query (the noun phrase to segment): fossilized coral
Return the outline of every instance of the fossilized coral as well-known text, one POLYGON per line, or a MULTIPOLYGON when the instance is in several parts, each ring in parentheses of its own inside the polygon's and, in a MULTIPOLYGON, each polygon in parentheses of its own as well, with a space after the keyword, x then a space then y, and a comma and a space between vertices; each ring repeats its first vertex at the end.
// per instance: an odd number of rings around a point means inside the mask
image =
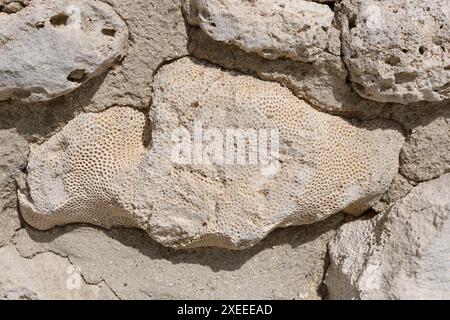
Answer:
POLYGON ((153 104, 149 117, 153 127, 151 147, 147 152, 142 139, 145 123, 143 114, 127 108, 113 108, 103 113, 78 116, 50 140, 34 150, 28 167, 30 192, 29 199, 23 193, 20 197, 24 217, 29 223, 41 229, 72 222, 88 222, 107 227, 118 224, 137 226, 146 230, 153 238, 166 245, 176 247, 215 246, 231 248, 242 248, 254 244, 276 227, 316 222, 342 210, 357 214, 365 210, 386 191, 398 168, 398 156, 404 137, 390 121, 353 122, 317 111, 296 97, 287 89, 276 83, 262 81, 249 76, 229 72, 184 58, 161 68, 155 77, 153 104), (173 161, 173 132, 181 128, 192 135, 197 122, 205 128, 215 128, 220 131, 230 128, 261 130, 270 129, 279 131, 279 153, 268 159, 277 162, 277 170, 269 174, 264 174, 264 163, 227 164, 212 162, 192 162, 181 164, 173 161))

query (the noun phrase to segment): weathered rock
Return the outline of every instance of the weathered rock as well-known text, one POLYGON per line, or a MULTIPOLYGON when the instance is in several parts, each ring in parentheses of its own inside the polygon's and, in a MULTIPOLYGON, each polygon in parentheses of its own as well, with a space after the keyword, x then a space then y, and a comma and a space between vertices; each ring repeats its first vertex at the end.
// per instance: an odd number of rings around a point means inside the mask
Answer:
POLYGON ((133 107, 142 109, 148 108, 151 92, 152 77, 160 65, 174 59, 188 54, 187 49, 188 38, 182 13, 180 0, 148 0, 144 1, 126 0, 109 0, 107 1, 127 24, 130 35, 130 41, 126 56, 120 65, 105 75, 94 80, 98 88, 91 99, 91 103, 85 110, 98 112, 115 105, 133 107))
POLYGON ((322 52, 315 62, 303 63, 286 59, 268 60, 254 53, 247 53, 237 47, 213 40, 197 27, 189 32, 191 41, 189 47, 190 52, 194 57, 214 63, 227 68, 253 74, 264 80, 276 81, 288 87, 297 96, 305 100, 316 108, 329 113, 340 114, 362 117, 374 117, 382 110, 383 105, 377 102, 365 99, 352 90, 347 80, 348 72, 340 56, 340 48, 339 31, 333 27, 329 29, 330 39, 328 46, 328 52, 322 52))
POLYGON ((13 235, 15 230, 20 227, 17 211, 17 201, 16 190, 17 188, 16 179, 18 179, 22 169, 26 167, 28 152, 28 143, 13 130, 0 130, 0 247, 8 243, 13 235))
POLYGON ((319 290, 323 275, 327 243, 334 234, 335 229, 342 219, 342 215, 336 215, 322 222, 311 225, 280 229, 273 232, 265 239, 250 249, 238 251, 231 251, 214 248, 200 248, 182 251, 165 248, 150 239, 146 233, 135 229, 116 229, 104 231, 88 227, 67 226, 47 231, 38 231, 31 228, 20 230, 15 238, 18 251, 25 257, 31 257, 44 252, 51 251, 68 257, 86 281, 90 283, 98 283, 102 281, 110 287, 120 299, 317 299, 321 297, 319 290))
POLYGON ((414 128, 407 142, 402 149, 401 154, 401 172, 408 178, 415 181, 424 181, 439 177, 446 172, 450 171, 450 111, 445 115, 440 115, 436 118, 427 124, 414 128))
POLYGON ((8 100, 39 101, 51 99, 72 91, 88 80, 103 73, 115 64, 124 56, 128 39, 128 31, 126 25, 110 6, 102 2, 93 0, 86 1, 74 0, 69 3, 64 1, 33 0, 27 7, 14 14, 5 14, 0 12, 0 57, 0 100, 8 100))
POLYGON ((339 4, 338 11, 341 17, 343 29, 343 51, 345 61, 349 69, 350 79, 353 83, 353 87, 359 94, 368 99, 383 102, 396 102, 405 104, 420 101, 440 101, 450 98, 450 3, 446 0, 385 0, 381 1, 369 0, 346 0, 339 4))
POLYGON ((408 179, 412 182, 417 182, 424 181, 436 178, 450 170, 449 146, 450 140, 450 102, 433 103, 427 102, 422 102, 408 105, 394 105, 387 109, 383 116, 390 118, 402 124, 408 136, 402 149, 400 156, 400 172, 408 179))
POLYGON ((397 174, 394 178, 387 192, 383 195, 382 200, 386 202, 387 203, 392 203, 406 196, 413 187, 408 181, 408 180, 401 175, 402 174, 397 174))
POLYGON ((151 149, 146 151, 147 135, 144 115, 128 108, 112 108, 103 113, 81 115, 72 121, 46 143, 35 148, 28 164, 29 197, 19 195, 24 219, 37 229, 48 229, 58 225, 76 222, 85 222, 107 227, 114 225, 137 226, 144 229, 154 238, 165 245, 176 247, 215 246, 233 248, 243 248, 254 244, 276 227, 315 222, 342 210, 355 214, 363 212, 386 191, 398 169, 398 156, 404 137, 390 121, 350 122, 338 117, 320 113, 291 94, 289 90, 277 84, 221 70, 186 58, 162 67, 155 77, 153 105, 150 120, 153 126, 151 149), (173 139, 181 139, 189 144, 193 136, 198 134, 199 127, 215 129, 215 133, 203 142, 204 149, 192 157, 184 152, 176 153, 180 144, 173 139), (242 141, 234 140, 236 132, 227 129, 239 129, 245 134, 242 141), (251 147, 253 137, 258 139, 260 145, 251 147))
POLYGON ((405 197, 397 202, 390 210, 378 215, 346 224, 340 228, 330 247, 331 264, 327 273, 326 281, 330 299, 450 299, 450 222, 450 174, 446 174, 437 179, 419 184, 405 197))
POLYGON ((1 12, 10 13, 15 13, 21 10, 25 7, 29 5, 30 0, 0 0, 0 14, 1 12))
POLYGON ((297 0, 267 0, 245 1, 221 0, 184 0, 183 2, 188 22, 201 27, 212 39, 235 45, 247 52, 254 52, 268 59, 287 58, 295 61, 310 62, 317 60, 319 54, 327 48, 328 40, 328 31, 331 27, 334 15, 328 6, 312 2, 297 0))

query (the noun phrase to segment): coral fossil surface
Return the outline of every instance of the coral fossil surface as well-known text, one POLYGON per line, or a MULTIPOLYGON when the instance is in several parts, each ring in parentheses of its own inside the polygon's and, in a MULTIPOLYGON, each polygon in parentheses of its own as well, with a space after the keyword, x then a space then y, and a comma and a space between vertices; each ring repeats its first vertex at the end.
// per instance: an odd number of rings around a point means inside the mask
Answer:
POLYGON ((447 0, 100 0, 0 0, 0 299, 441 299, 450 299, 449 199, 450 173, 450 6, 447 0))
MULTIPOLYGON (((338 117, 320 113, 291 94, 289 90, 275 83, 261 81, 241 74, 231 73, 185 58, 161 68, 155 77, 153 105, 149 118, 153 128, 150 149, 145 149, 145 115, 128 108, 112 108, 102 113, 80 115, 47 142, 33 150, 28 167, 28 183, 30 187, 30 203, 21 198, 24 219, 39 229, 47 229, 57 225, 74 222, 88 222, 107 227, 113 225, 140 226, 156 239, 164 244, 176 247, 219 246, 236 248, 249 246, 259 240, 275 227, 316 222, 342 210, 359 215, 386 191, 397 169, 398 156, 404 139, 397 127, 389 121, 350 122, 338 117), (249 135, 271 130, 278 132, 280 143, 276 154, 269 154, 266 163, 227 163, 222 154, 210 154, 205 150, 200 161, 190 156, 185 163, 178 163, 174 157, 174 135, 180 127, 193 136, 198 125, 224 132, 226 128, 246 130, 249 135)), ((229 141, 209 141, 205 148, 221 148, 229 141)), ((244 145, 245 151, 253 147, 244 145)))

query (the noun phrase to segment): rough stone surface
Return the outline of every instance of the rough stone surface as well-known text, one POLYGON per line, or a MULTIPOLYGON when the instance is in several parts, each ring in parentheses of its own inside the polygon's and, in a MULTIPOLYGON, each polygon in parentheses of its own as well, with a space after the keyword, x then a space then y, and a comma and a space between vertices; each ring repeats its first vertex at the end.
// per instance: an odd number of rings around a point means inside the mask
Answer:
POLYGON ((25 257, 30 257, 43 252, 53 251, 69 258, 73 265, 79 268, 84 279, 89 283, 106 283, 119 299, 321 299, 321 294, 318 290, 322 281, 326 252, 326 245, 343 216, 338 214, 322 222, 307 226, 294 227, 276 230, 265 239, 250 249, 239 251, 232 251, 214 248, 200 248, 181 251, 165 248, 150 239, 146 233, 134 229, 103 231, 87 227, 67 226, 43 232, 29 228, 20 230, 15 238, 18 251, 25 257))
POLYGON ((446 172, 450 171, 450 112, 446 112, 448 114, 439 116, 429 123, 422 126, 419 126, 413 129, 408 141, 403 148, 401 154, 401 172, 408 178, 415 181, 421 181, 433 179, 438 177, 446 172))
MULTIPOLYGON (((448 1, 420 0, 264 1, 248 1, 202 0, 72 0, 0 0, 0 67, 0 136, 0 299, 193 299, 205 299, 438 298, 449 298, 448 196, 449 146, 448 53, 449 34, 448 1), (114 66, 87 80, 79 70, 70 75, 75 87, 48 98, 34 85, 33 92, 15 91, 21 100, 4 99, 4 79, 12 77, 11 61, 4 62, 4 50, 12 43, 26 54, 45 44, 45 48, 27 59, 28 64, 49 55, 49 43, 36 43, 50 30, 61 33, 70 27, 51 25, 48 9, 82 3, 81 7, 101 7, 111 14, 93 22, 91 26, 112 18, 129 34, 122 37, 128 48, 114 66), (261 175, 261 166, 236 168, 168 163, 168 129, 185 125, 192 134, 192 123, 200 117, 204 128, 292 124, 281 142, 282 178, 261 175), (387 180, 380 184, 357 182, 373 195, 344 210, 356 214, 371 206, 362 217, 338 214, 312 224, 271 230, 284 215, 288 225, 325 216, 347 205, 334 206, 344 177, 355 159, 387 180), (294 183, 285 169, 309 167, 325 170, 319 189, 326 193, 312 206, 295 191, 310 177, 302 173, 294 183), (359 142, 373 136, 373 145, 381 145, 382 153, 366 159, 361 143, 349 144, 350 134, 339 125, 323 130, 334 121, 353 128, 359 142), (18 212, 16 189, 20 189, 22 212, 31 224, 41 226, 82 221, 107 227, 117 224, 145 229, 103 228, 76 224, 40 231, 27 224, 18 212), (391 119, 398 123, 405 138, 399 160, 382 156, 398 145, 379 137, 400 136, 390 122, 378 119, 391 119), (209 244, 230 248, 254 246, 240 251, 217 248, 166 249, 147 235, 167 245, 185 247, 209 244), (240 74, 196 62, 195 67, 178 59, 189 55, 240 74), (325 166, 319 166, 317 142, 327 138, 325 166), (288 210, 271 216, 269 202, 275 205, 281 198, 288 210), (299 115, 280 118, 294 101, 301 106, 299 115), (277 108, 271 119, 263 109, 272 103, 277 108), (331 265, 326 248, 338 229, 339 234, 330 247, 331 265), (223 213, 232 210, 228 224, 221 224, 223 213), (336 144, 345 151, 334 161, 336 144), (228 234, 222 242, 217 239, 217 231, 228 234), (28 172, 28 143, 33 147, 28 172), (346 120, 325 113, 346 116, 346 120), (304 129, 295 133, 295 124, 304 129), (298 198, 297 206, 288 206, 298 198), (321 211, 329 205, 333 210, 321 211)), ((60 76, 55 88, 67 82, 67 71, 50 74, 49 69, 80 62, 68 59, 77 40, 71 31, 60 60, 35 68, 44 84, 60 76)), ((81 49, 90 51, 114 32, 99 29, 81 49)), ((37 81, 26 73, 20 82, 37 81)), ((52 21, 64 25, 64 15, 52 21)), ((355 178, 363 175, 361 170, 353 170, 355 178)), ((16 60, 24 55, 15 53, 16 60)))
POLYGON ((20 179, 21 169, 25 168, 28 154, 28 143, 13 130, 0 130, 0 247, 8 243, 13 235, 15 230, 19 228, 20 224, 17 213, 17 201, 16 192, 17 186, 16 179, 20 179))
POLYGON ((449 143, 450 127, 449 123, 450 115, 450 103, 446 102, 432 103, 422 102, 408 105, 394 105, 387 108, 380 114, 384 117, 389 118, 401 124, 407 134, 407 138, 401 152, 400 163, 400 171, 411 183, 429 180, 438 177, 444 173, 449 171, 450 166, 449 151, 449 143))
POLYGON ((0 100, 14 100, 35 101, 48 100, 67 93, 75 89, 88 80, 106 71, 120 60, 125 53, 128 37, 128 31, 126 25, 109 5, 95 0, 66 2, 62 1, 33 0, 28 6, 16 14, 10 15, 0 13, 0 24, 5 27, 0 28, 0 54, 2 58, 0 62, 0 100))
POLYGON ((10 14, 15 13, 21 10, 25 7, 29 5, 30 0, 0 0, 0 13, 2 12, 10 14))
POLYGON ((205 33, 215 40, 235 45, 247 52, 254 52, 267 59, 287 58, 295 61, 312 62, 327 48, 328 38, 328 31, 331 27, 334 14, 328 6, 312 2, 297 0, 267 0, 245 1, 223 0, 183 0, 184 7, 189 23, 200 26, 205 33))
POLYGON ((388 203, 392 203, 406 196, 413 187, 408 181, 407 179, 400 174, 397 174, 394 178, 387 192, 383 195, 382 200, 388 203))
POLYGON ((382 102, 395 102, 405 104, 420 101, 440 101, 450 98, 450 3, 446 0, 385 0, 381 1, 369 0, 343 0, 338 11, 342 19, 343 54, 350 73, 350 79, 353 83, 353 88, 361 95, 366 98, 382 102))
POLYGON ((226 68, 253 74, 261 79, 279 82, 289 88, 297 96, 303 99, 318 109, 335 114, 341 114, 362 117, 374 117, 382 111, 383 107, 380 103, 363 98, 353 91, 347 80, 348 72, 340 56, 340 42, 339 38, 340 32, 331 27, 331 34, 328 48, 328 52, 322 52, 315 62, 303 63, 286 59, 268 60, 254 53, 249 54, 237 47, 224 44, 223 42, 215 41, 209 37, 199 28, 195 28, 190 31, 190 39, 189 50, 192 55, 200 59, 209 61, 226 68))
POLYGON ((91 90, 92 86, 97 86, 96 92, 92 92, 91 103, 84 108, 88 111, 98 111, 115 105, 132 107, 144 109, 148 107, 151 95, 151 87, 153 75, 160 65, 179 57, 187 55, 187 37, 185 24, 183 19, 180 0, 139 0, 106 0, 127 24, 130 36, 129 46, 126 56, 120 65, 102 77, 93 80, 90 86, 86 86, 85 90, 91 90))
MULTIPOLYGON (((153 128, 150 152, 146 152, 145 118, 143 114, 128 108, 112 108, 103 113, 81 115, 67 125, 47 142, 33 150, 28 166, 28 181, 30 195, 20 194, 22 214, 25 220, 38 229, 48 229, 58 225, 76 222, 85 222, 107 227, 115 225, 136 226, 144 229, 154 238, 165 245, 177 247, 212 246, 235 248, 248 247, 261 239, 275 227, 316 222, 342 210, 355 214, 363 212, 387 190, 397 170, 399 151, 404 139, 394 124, 387 121, 352 122, 318 112, 276 83, 266 82, 247 76, 231 73, 184 58, 161 68, 155 79, 153 104, 150 119, 153 128), (220 163, 210 154, 200 162, 177 164, 172 157, 174 148, 173 133, 182 127, 190 134, 198 121, 205 128, 238 128, 242 130, 278 130, 280 139, 279 154, 268 154, 267 163, 254 163, 245 165, 220 163)), ((224 142, 220 141, 220 148, 224 147, 224 142)))
POLYGON ((450 174, 446 174, 437 179, 419 184, 405 197, 397 201, 391 209, 381 214, 352 222, 342 226, 330 246, 330 255, 331 263, 327 274, 326 281, 330 299, 450 299, 450 238, 450 174))

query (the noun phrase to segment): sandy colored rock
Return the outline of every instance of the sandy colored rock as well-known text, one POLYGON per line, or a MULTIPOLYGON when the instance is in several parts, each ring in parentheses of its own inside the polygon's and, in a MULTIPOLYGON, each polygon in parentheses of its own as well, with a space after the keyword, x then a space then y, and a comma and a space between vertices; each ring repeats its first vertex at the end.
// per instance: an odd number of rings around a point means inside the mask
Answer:
POLYGON ((391 209, 381 214, 345 224, 339 230, 330 247, 331 264, 327 272, 326 283, 329 290, 329 298, 334 299, 445 299, 450 297, 450 261, 449 248, 450 222, 450 174, 446 174, 437 179, 419 184, 405 197, 397 201, 391 209))
POLYGON ((287 58, 295 61, 310 62, 317 60, 317 56, 327 48, 328 36, 327 32, 331 25, 334 15, 328 6, 312 2, 297 0, 264 0, 248 1, 220 0, 184 0, 183 2, 188 22, 201 27, 204 32, 214 40, 236 45, 247 52, 254 52, 268 59, 287 58))
POLYGON ((42 101, 51 99, 72 91, 90 79, 103 73, 118 62, 125 55, 128 38, 127 26, 109 5, 96 0, 82 1, 76 0, 69 2, 64 1, 32 0, 28 6, 14 14, 5 14, 0 12, 0 45, 0 100, 42 101))
MULTIPOLYGON (((386 191, 397 170, 399 152, 404 137, 390 121, 349 122, 341 118, 320 113, 291 94, 289 90, 275 83, 265 82, 248 76, 232 73, 185 58, 164 66, 155 77, 153 104, 149 119, 153 127, 150 151, 146 151, 145 119, 143 114, 128 108, 112 108, 103 113, 80 115, 47 142, 33 150, 28 167, 29 196, 21 193, 20 198, 22 214, 25 220, 37 229, 48 229, 58 225, 76 222, 85 222, 107 227, 114 225, 137 226, 147 231, 153 238, 167 246, 180 247, 213 246, 232 248, 243 248, 255 244, 276 227, 316 222, 342 210, 355 214, 363 212, 386 191), (173 157, 177 144, 174 139, 181 129, 191 137, 199 122, 205 129, 212 128, 219 131, 234 128, 259 133, 265 129, 267 139, 279 141, 279 150, 274 150, 269 142, 258 147, 265 148, 266 157, 254 162, 220 162, 211 148, 201 154, 200 162, 192 157, 183 163, 173 157)), ((233 153, 240 150, 230 148, 230 142, 218 141, 219 147, 233 153)), ((243 145, 246 157, 251 155, 243 145)))
POLYGON ((446 0, 385 0, 381 1, 367 0, 346 0, 338 5, 338 13, 343 19, 343 52, 345 61, 348 67, 353 87, 359 94, 368 99, 383 102, 395 102, 405 104, 421 101, 441 101, 450 98, 450 3, 446 0))
POLYGON ((14 129, 9 130, 0 130, 0 247, 7 244, 13 235, 15 230, 19 228, 20 224, 17 212, 17 199, 16 194, 17 184, 16 180, 21 174, 21 170, 25 168, 28 154, 28 144, 14 129))
POLYGON ((450 104, 447 102, 431 103, 427 102, 421 102, 408 105, 394 105, 386 110, 383 116, 388 117, 402 124, 408 135, 400 155, 400 172, 408 179, 412 182, 417 182, 424 181, 436 178, 449 171, 450 160, 449 156, 450 114, 450 104))

